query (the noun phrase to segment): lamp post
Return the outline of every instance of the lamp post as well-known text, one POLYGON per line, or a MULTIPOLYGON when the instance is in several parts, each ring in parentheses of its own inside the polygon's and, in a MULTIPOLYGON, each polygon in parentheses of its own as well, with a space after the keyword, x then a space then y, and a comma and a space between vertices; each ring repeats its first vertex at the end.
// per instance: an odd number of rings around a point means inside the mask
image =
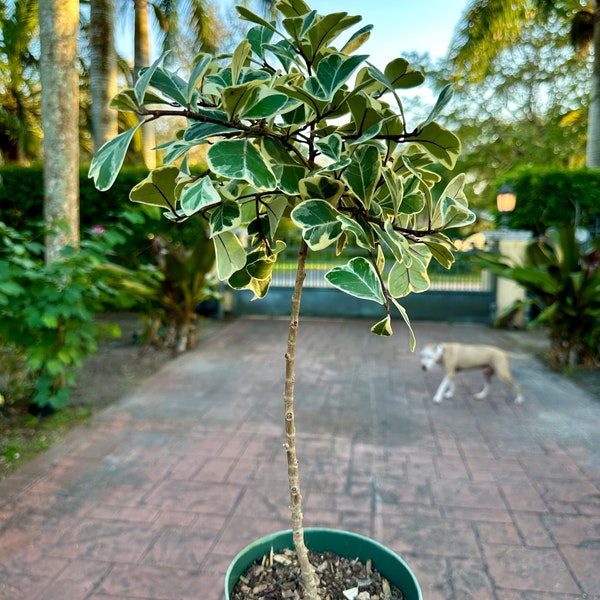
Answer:
POLYGON ((497 209, 501 216, 501 229, 508 230, 508 218, 510 213, 514 211, 517 197, 516 192, 512 187, 505 182, 500 188, 497 193, 496 202, 497 200, 497 209))

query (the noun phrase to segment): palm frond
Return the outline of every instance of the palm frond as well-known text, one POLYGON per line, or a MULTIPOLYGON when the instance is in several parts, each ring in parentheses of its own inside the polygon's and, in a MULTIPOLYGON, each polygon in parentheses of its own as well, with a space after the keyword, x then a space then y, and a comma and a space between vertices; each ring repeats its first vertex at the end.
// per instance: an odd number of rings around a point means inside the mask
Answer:
POLYGON ((473 0, 463 15, 453 35, 448 55, 449 60, 457 71, 457 76, 471 81, 480 81, 484 76, 491 61, 504 49, 516 42, 522 29, 528 24, 535 15, 535 11, 531 3, 527 0, 473 0))

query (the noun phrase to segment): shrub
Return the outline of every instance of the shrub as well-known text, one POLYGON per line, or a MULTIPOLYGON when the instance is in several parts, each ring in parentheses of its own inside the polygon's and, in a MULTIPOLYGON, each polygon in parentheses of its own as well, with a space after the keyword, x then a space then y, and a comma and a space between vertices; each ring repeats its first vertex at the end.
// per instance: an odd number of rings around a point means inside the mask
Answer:
POLYGON ((544 323, 549 329, 551 344, 550 368, 558 369, 570 366, 573 362, 590 366, 597 365, 600 358, 600 236, 588 243, 578 243, 573 225, 564 225, 557 229, 550 231, 547 237, 540 238, 527 246, 524 265, 520 266, 503 257, 481 256, 481 263, 498 275, 515 281, 532 295, 527 301, 520 301, 508 308, 507 312, 533 303, 540 312, 531 323, 531 328, 544 323))
MULTIPOLYGON (((600 171, 587 169, 560 169, 544 167, 524 167, 507 174, 502 180, 510 183, 517 193, 517 204, 514 212, 509 215, 509 226, 514 229, 523 229, 542 234, 550 227, 556 227, 566 223, 576 222, 578 226, 592 228, 597 227, 597 221, 600 217, 600 207, 597 202, 600 195, 600 171)), ((502 182, 493 188, 498 189, 502 182)))
MULTIPOLYGON (((100 267, 105 261, 106 239, 83 242, 81 252, 69 246, 63 250, 62 260, 46 265, 43 261, 43 245, 29 236, 21 234, 0 221, 0 353, 8 360, 2 360, 5 369, 10 364, 8 379, 14 384, 21 383, 19 395, 24 395, 23 382, 30 382, 33 403, 40 408, 56 409, 66 405, 75 382, 77 372, 86 356, 96 351, 98 339, 104 335, 119 336, 117 326, 102 326, 94 322, 94 314, 103 308, 106 302, 117 303, 118 291, 109 287, 100 267)), ((10 402, 18 398, 11 397, 12 392, 6 394, 10 402)))

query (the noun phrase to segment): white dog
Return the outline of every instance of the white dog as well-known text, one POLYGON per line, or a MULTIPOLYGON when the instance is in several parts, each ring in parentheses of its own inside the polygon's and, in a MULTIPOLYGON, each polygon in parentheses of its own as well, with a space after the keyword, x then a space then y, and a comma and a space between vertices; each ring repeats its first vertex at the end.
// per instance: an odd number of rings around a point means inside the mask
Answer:
POLYGON ((441 402, 443 398, 451 398, 454 393, 454 376, 457 371, 465 370, 482 369, 484 373, 485 381, 483 389, 474 396, 478 399, 483 399, 487 397, 492 376, 496 373, 501 380, 513 386, 516 393, 515 403, 520 403, 524 400, 519 387, 513 380, 509 368, 507 353, 497 347, 486 345, 471 345, 456 343, 442 343, 438 344, 429 344, 423 347, 420 356, 422 370, 430 370, 436 363, 441 363, 445 369, 445 375, 434 396, 433 401, 437 403, 441 402))

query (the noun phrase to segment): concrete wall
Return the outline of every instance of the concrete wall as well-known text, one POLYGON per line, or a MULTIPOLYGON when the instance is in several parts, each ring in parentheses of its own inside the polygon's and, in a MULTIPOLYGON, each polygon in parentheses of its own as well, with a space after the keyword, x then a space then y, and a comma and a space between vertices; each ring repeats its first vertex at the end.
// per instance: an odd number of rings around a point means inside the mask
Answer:
MULTIPOLYGON (((522 265, 525 254, 526 247, 531 241, 531 233, 527 231, 521 231, 500 229, 490 233, 488 239, 497 242, 499 255, 500 254, 508 258, 516 264, 522 265)), ((505 309, 516 301, 522 300, 526 300, 526 290, 513 281, 503 278, 497 278, 496 307, 496 317, 499 317, 505 309)), ((513 318, 513 324, 521 328, 525 323, 525 315, 523 311, 519 311, 513 318)))
MULTIPOLYGON (((421 294, 412 294, 406 298, 400 300, 400 304, 407 310, 410 318, 416 320, 459 321, 491 323, 495 315, 494 290, 487 292, 434 291, 430 290, 421 294)), ((303 292, 301 315, 308 316, 381 319, 385 316, 384 308, 378 303, 357 299, 334 288, 305 288, 303 292)), ((261 315, 286 316, 290 313, 291 288, 271 287, 266 297, 259 300, 251 301, 252 293, 247 291, 232 292, 227 308, 235 315, 261 315)), ((394 307, 391 316, 401 318, 394 307)))

